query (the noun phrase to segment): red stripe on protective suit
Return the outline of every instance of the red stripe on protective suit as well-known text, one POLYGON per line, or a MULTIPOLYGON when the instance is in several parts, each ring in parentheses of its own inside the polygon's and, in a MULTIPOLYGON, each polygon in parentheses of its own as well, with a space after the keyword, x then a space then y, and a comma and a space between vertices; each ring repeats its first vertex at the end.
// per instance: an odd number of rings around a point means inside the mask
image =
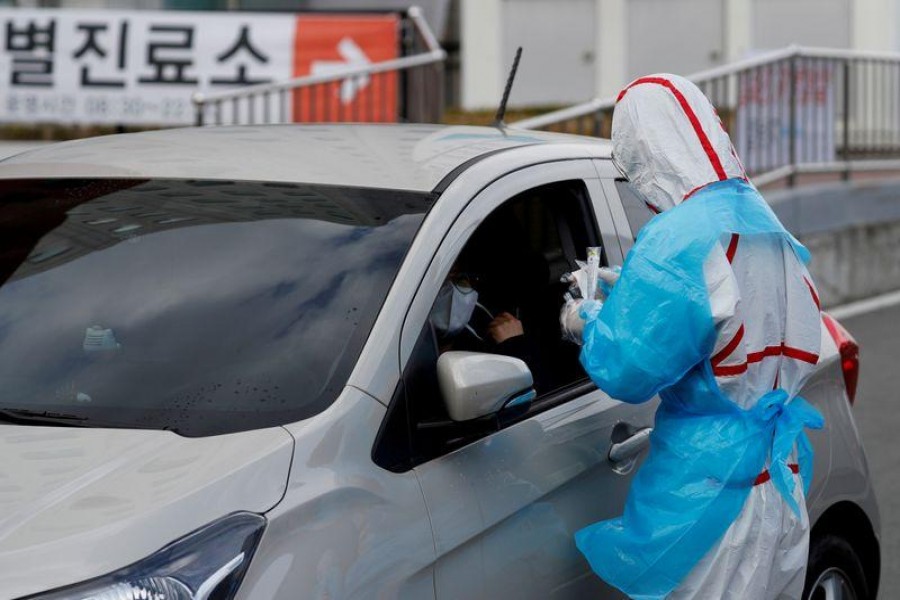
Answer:
POLYGON ((819 355, 799 349, 788 347, 782 344, 781 353, 786 357, 798 360, 812 364, 816 364, 818 361, 819 355))
MULTIPOLYGON (((731 340, 717 353, 713 356, 710 360, 714 373, 720 368, 719 365, 731 355, 737 347, 744 335, 744 324, 741 325, 731 340)), ((731 237, 729 245, 726 252, 726 257, 729 263, 733 262, 737 249, 739 238, 739 234, 734 233, 731 237)), ((721 367, 727 369, 730 367, 721 367)))
POLYGON ((654 77, 644 77, 636 80, 620 92, 616 102, 620 102, 627 92, 633 87, 644 84, 655 84, 663 86, 673 94, 688 118, 716 174, 720 181, 728 178, 723 166, 708 137, 703 130, 700 122, 687 100, 672 82, 664 78, 654 77))
POLYGON ((726 256, 729 263, 733 263, 737 248, 739 239, 739 234, 733 233, 728 248, 726 252, 726 256))
POLYGON ((715 377, 722 377, 735 376, 743 374, 748 370, 748 363, 745 362, 738 365, 728 366, 721 366, 713 367, 713 373, 715 377))
MULTIPOLYGON (((754 482, 754 486, 763 484, 767 482, 772 478, 768 469, 766 469, 758 476, 754 482)), ((799 464, 795 463, 791 463, 787 465, 793 474, 799 474, 799 464)))
POLYGON ((808 278, 804 277, 804 281, 809 289, 817 309, 821 310, 820 300, 812 284, 808 278))
POLYGON ((705 183, 692 189, 684 196, 683 200, 687 200, 688 199, 697 192, 703 189, 709 185, 709 183, 705 183))
POLYGON ((788 346, 783 343, 778 346, 770 346, 758 352, 748 353, 746 361, 742 364, 722 366, 713 365, 713 374, 718 377, 739 375, 746 372, 750 364, 761 362, 764 358, 771 357, 780 356, 813 364, 818 362, 818 354, 809 352, 788 346))
POLYGON ((722 362, 731 355, 734 350, 735 350, 742 339, 744 334, 744 326, 741 325, 732 339, 723 349, 711 358, 711 363, 714 369, 722 362))

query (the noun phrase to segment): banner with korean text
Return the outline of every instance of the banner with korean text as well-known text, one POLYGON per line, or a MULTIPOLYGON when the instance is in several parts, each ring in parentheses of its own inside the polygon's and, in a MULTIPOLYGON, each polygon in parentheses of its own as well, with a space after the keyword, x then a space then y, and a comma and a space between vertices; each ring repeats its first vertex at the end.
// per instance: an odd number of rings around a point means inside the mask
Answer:
MULTIPOLYGON (((399 55, 399 18, 395 15, 307 15, 268 13, 245 13, 24 9, 0 9, 0 122, 77 124, 170 125, 192 124, 194 115, 191 97, 195 91, 210 94, 252 84, 281 82, 299 76, 395 58, 399 55)), ((358 78, 349 83, 333 85, 326 100, 350 115, 372 101, 367 79, 358 78)), ((322 115, 303 107, 297 93, 287 110, 292 121, 318 120, 322 115)), ((380 101, 387 105, 395 102, 396 82, 390 78, 386 92, 395 97, 380 101)), ((368 120, 391 120, 395 115, 386 111, 368 120)), ((342 120, 337 110, 331 120, 342 120)))

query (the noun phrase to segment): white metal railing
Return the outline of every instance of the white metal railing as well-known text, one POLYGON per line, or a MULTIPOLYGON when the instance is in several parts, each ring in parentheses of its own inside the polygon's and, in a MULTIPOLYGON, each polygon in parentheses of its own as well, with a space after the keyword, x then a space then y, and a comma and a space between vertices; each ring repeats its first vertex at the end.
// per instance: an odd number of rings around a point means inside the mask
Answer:
POLYGON ((210 123, 276 123, 297 120, 295 112, 303 112, 307 121, 377 121, 388 120, 439 121, 443 103, 443 64, 447 56, 423 16, 420 8, 413 6, 406 10, 403 45, 408 54, 399 58, 340 69, 324 74, 307 75, 276 83, 256 84, 217 94, 196 93, 192 98, 195 109, 195 124, 200 126, 210 123), (340 94, 342 86, 361 88, 364 84, 372 88, 368 103, 333 101, 335 94, 340 94))
MULTIPOLYGON (((688 76, 711 100, 729 131, 748 172, 758 185, 785 178, 791 183, 799 173, 843 172, 846 177, 853 170, 896 170, 900 156, 900 54, 792 46, 688 76)), ((548 129, 608 137, 615 98, 596 98, 587 102, 513 123, 511 127, 523 129, 548 129)))

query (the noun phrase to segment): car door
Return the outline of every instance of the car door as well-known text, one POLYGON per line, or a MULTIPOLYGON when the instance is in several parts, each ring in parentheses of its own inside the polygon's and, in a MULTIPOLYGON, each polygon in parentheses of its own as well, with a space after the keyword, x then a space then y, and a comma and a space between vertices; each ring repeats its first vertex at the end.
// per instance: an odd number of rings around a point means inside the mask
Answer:
MULTIPOLYGON (((595 388, 577 364, 578 347, 565 348, 544 336, 544 343, 560 361, 546 358, 542 368, 552 366, 555 371, 526 412, 509 419, 500 414, 492 431, 472 431, 463 424, 440 424, 441 401, 433 366, 440 352, 427 319, 411 316, 426 314, 437 296, 439 285, 482 227, 508 208, 500 222, 524 232, 529 241, 518 254, 528 265, 529 248, 540 247, 548 268, 533 267, 549 279, 544 287, 525 273, 538 295, 558 293, 556 305, 540 304, 556 320, 565 287, 554 286, 561 270, 575 269, 574 258, 584 259, 586 245, 604 244, 604 260, 613 264, 622 261, 619 240, 597 173, 588 159, 535 166, 504 176, 481 191, 458 217, 437 251, 404 325, 403 335, 419 340, 404 370, 404 394, 411 428, 413 460, 432 523, 436 545, 435 586, 436 598, 615 598, 621 596, 595 577, 573 543, 574 532, 593 522, 621 515, 634 466, 644 452, 655 406, 621 404, 595 388), (620 463, 610 461, 610 450, 615 442, 620 463), (513 224, 518 215, 530 215, 532 220, 513 224)), ((523 317, 524 331, 541 327, 539 319, 528 323, 523 317)))

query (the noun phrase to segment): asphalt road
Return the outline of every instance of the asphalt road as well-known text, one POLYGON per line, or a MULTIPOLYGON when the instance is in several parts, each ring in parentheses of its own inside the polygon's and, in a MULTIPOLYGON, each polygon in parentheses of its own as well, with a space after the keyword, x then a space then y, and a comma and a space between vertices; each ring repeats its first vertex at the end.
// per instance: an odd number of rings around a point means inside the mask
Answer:
POLYGON ((867 454, 882 517, 882 574, 879 598, 886 600, 900 597, 900 305, 844 319, 841 321, 860 344, 861 373, 857 400, 853 411, 867 454))

